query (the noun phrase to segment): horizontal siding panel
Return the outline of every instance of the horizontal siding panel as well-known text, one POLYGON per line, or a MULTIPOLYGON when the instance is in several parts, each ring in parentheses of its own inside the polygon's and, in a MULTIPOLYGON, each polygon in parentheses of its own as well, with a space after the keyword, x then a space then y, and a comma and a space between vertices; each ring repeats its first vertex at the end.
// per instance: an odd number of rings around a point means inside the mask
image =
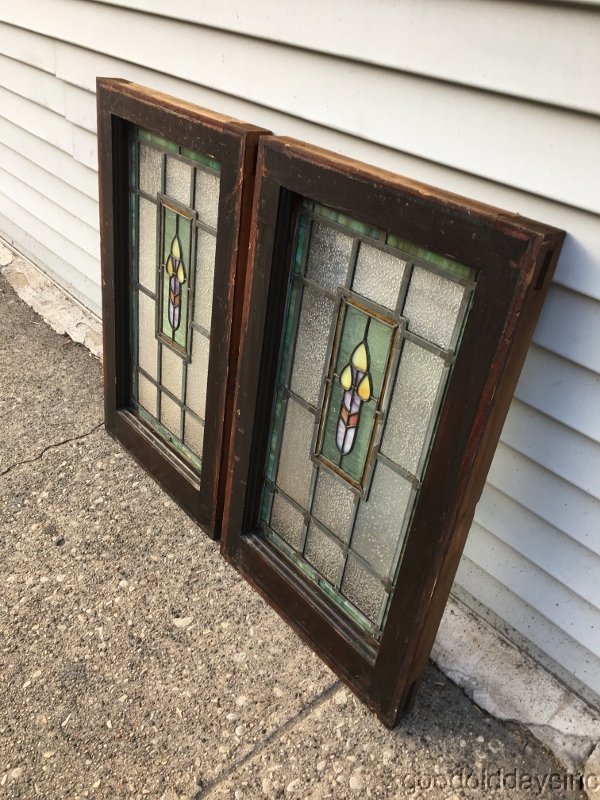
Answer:
POLYGON ((44 222, 78 247, 98 261, 100 257, 100 241, 99 232, 82 221, 74 218, 72 214, 61 207, 40 192, 23 181, 15 177, 0 167, 0 185, 5 193, 32 216, 44 222))
POLYGON ((346 61, 165 19, 156 25, 156 17, 79 0, 45 0, 41 15, 35 2, 8 7, 5 18, 11 23, 162 71, 193 82, 201 80, 204 85, 326 126, 536 194, 594 212, 600 211, 600 119, 559 110, 379 68, 346 61), (303 75, 290 92, 290 75, 303 75), (177 42, 177 59, 165 42, 177 42))
POLYGON ((531 345, 515 394, 518 399, 600 443, 600 375, 581 367, 536 346, 531 345))
POLYGON ((600 502, 576 486, 563 480, 543 467, 504 444, 500 443, 496 451, 487 479, 489 485, 499 490, 553 526, 557 528, 596 554, 600 556, 600 502))
POLYGON ((18 151, 31 162, 41 165, 46 170, 97 203, 98 199, 98 176, 96 172, 76 161, 69 155, 6 119, 0 116, 0 141, 14 151, 18 151))
POLYGON ((462 587, 485 606, 489 608, 512 628, 529 640, 537 647, 596 693, 600 694, 600 659, 591 652, 582 644, 567 634, 513 593, 467 557, 463 555, 456 577, 456 584, 462 587))
POLYGON ((475 522, 506 544, 522 556, 535 564, 574 593, 596 607, 600 607, 600 583, 597 578, 600 573, 600 534, 597 535, 596 552, 576 542, 562 531, 521 505, 509 496, 488 484, 485 488, 476 510, 475 522))
POLYGON ((13 59, 0 54, 0 86, 60 115, 65 116, 65 97, 64 84, 54 76, 34 67, 29 66, 13 59))
POLYGON ((10 26, 0 21, 0 53, 11 58, 22 62, 36 68, 52 74, 55 74, 55 59, 54 42, 45 36, 10 26))
POLYGON ((520 2, 465 0, 391 3, 387 0, 372 0, 367 4, 330 0, 325 4, 316 1, 295 5, 259 0, 247 4, 205 0, 201 3, 179 0, 166 4, 161 0, 104 0, 108 4, 169 17, 347 58, 381 65, 389 68, 596 113, 600 112, 600 96, 595 89, 600 71, 600 13, 574 7, 570 9, 520 2))
POLYGON ((126 78, 219 111, 251 121, 279 133, 293 136, 412 178, 534 218, 568 231, 555 276, 556 282, 600 300, 600 249, 598 245, 600 223, 597 216, 477 178, 367 141, 346 135, 288 115, 123 61, 57 41, 57 74, 64 81, 93 92, 97 75, 114 76, 126 78))
POLYGON ((28 225, 28 215, 8 198, 0 193, 0 235, 28 258, 95 314, 101 317, 101 290, 99 282, 100 265, 97 265, 97 281, 90 279, 81 270, 81 266, 86 260, 86 254, 81 254, 74 267, 64 257, 73 257, 73 245, 38 221, 32 226, 28 225))
POLYGON ((534 563, 525 558, 480 525, 474 523, 470 532, 464 554, 482 569, 572 638, 583 644, 596 656, 600 656, 600 610, 578 596, 534 563))
POLYGON ((31 187, 94 230, 99 231, 99 210, 98 203, 51 174, 41 167, 25 158, 20 154, 2 144, 0 138, 0 167, 22 182, 31 187))
POLYGON ((63 84, 65 88, 65 115, 68 120, 77 126, 93 134, 97 133, 97 120, 96 97, 95 92, 89 92, 68 84, 63 84))
POLYGON ((9 218, 22 230, 27 232, 30 238, 38 241, 46 248, 57 255, 85 278, 90 281, 100 289, 100 261, 75 244, 55 229, 51 222, 43 220, 18 204, 12 195, 7 195, 0 191, 0 212, 9 218))
POLYGON ((514 398, 500 438, 506 445, 587 493, 600 501, 600 444, 526 405, 514 398))
POLYGON ((571 292, 560 287, 552 286, 547 296, 533 339, 539 345, 565 358, 600 374, 600 302, 577 293, 571 292))
POLYGON ((97 141, 96 136, 74 125, 64 117, 49 110, 17 94, 0 87, 0 110, 3 117, 14 124, 35 135, 73 157, 78 161, 88 167, 97 171, 97 141))

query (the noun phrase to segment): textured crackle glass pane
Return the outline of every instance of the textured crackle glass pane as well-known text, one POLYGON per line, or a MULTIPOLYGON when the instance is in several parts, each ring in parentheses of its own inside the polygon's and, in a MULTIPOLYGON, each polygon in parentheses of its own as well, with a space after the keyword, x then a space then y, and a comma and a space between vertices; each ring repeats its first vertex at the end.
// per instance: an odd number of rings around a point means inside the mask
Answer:
POLYGON ((274 495, 270 523, 272 529, 297 551, 301 548, 304 519, 303 515, 278 493, 274 495))
POLYGON ((161 384, 173 394, 177 398, 181 400, 183 364, 182 358, 167 347, 162 346, 161 380, 161 384))
POLYGON ((413 474, 417 475, 417 469, 423 448, 438 389, 444 370, 444 363, 441 358, 410 342, 406 341, 403 348, 398 374, 388 414, 381 450, 387 457, 413 474))
POLYGON ((443 348, 449 348, 465 289, 456 283, 420 267, 414 267, 403 313, 408 319, 409 330, 443 348))
POLYGON ((216 237, 197 228, 197 243, 194 312, 194 321, 210 333, 212 311, 214 275, 216 244, 216 237))
POLYGON ((194 206, 198 213, 199 218, 202 222, 211 227, 216 229, 218 221, 218 207, 219 201, 220 181, 219 177, 198 169, 197 168, 196 173, 195 201, 194 206))
POLYGON ((185 413, 184 444, 195 454, 200 458, 202 457, 204 434, 204 425, 193 417, 190 413, 185 413))
POLYGON ((362 566, 359 561, 349 554, 342 584, 342 593, 376 625, 385 593, 380 581, 362 566))
POLYGON ((288 401, 284 425, 282 443, 277 474, 277 485, 302 507, 306 508, 313 466, 310 456, 314 422, 314 416, 291 398, 288 401))
POLYGON ((156 254, 157 234, 157 206, 144 198, 139 198, 139 239, 138 250, 139 254, 138 269, 138 281, 153 293, 156 293, 156 284, 157 262, 156 254))
POLYGON ((162 166, 163 153, 157 150, 144 144, 140 144, 139 151, 139 188, 143 191, 152 196, 161 192, 162 166))
POLYGON ((192 346, 192 357, 187 369, 186 394, 186 405, 201 418, 205 418, 209 353, 209 342, 208 338, 194 330, 192 346))
POLYGON ((354 495, 340 480, 329 473, 324 469, 320 469, 311 513, 318 520, 342 540, 345 540, 354 503, 354 495))
POLYGON ((307 287, 304 291, 296 341, 293 367, 291 379, 291 389, 312 405, 317 404, 322 383, 324 363, 327 349, 327 345, 334 305, 332 301, 307 287))
POLYGON ((335 585, 340 564, 341 554, 341 549, 331 538, 318 529, 316 525, 310 524, 308 530, 306 543, 304 553, 306 559, 326 580, 335 585))
POLYGON ((396 308, 400 286, 406 265, 405 261, 381 250, 365 244, 361 244, 356 265, 352 288, 358 293, 392 310, 396 308))
POLYGON ((181 419, 180 411, 180 407, 163 392, 161 395, 161 406, 160 421, 172 434, 178 438, 180 438, 181 419))
POLYGON ((149 374, 153 378, 157 379, 157 341, 155 337, 155 301, 140 291, 138 295, 138 352, 139 366, 149 374))
POLYGON ((383 577, 387 577, 392 566, 397 544, 402 532, 403 520, 411 497, 412 485, 406 480, 380 462, 376 468, 368 501, 362 501, 359 507, 353 536, 350 548, 363 557, 383 577))
POLYGON ((157 389, 149 380, 139 373, 137 377, 138 383, 138 403, 153 416, 156 417, 157 395, 157 389))
POLYGON ((345 283, 352 246, 352 239, 336 230, 318 222, 313 222, 309 246, 306 275, 309 279, 332 291, 345 283))
POLYGON ((172 157, 168 156, 166 166, 166 194, 186 206, 190 206, 192 169, 189 165, 172 157))

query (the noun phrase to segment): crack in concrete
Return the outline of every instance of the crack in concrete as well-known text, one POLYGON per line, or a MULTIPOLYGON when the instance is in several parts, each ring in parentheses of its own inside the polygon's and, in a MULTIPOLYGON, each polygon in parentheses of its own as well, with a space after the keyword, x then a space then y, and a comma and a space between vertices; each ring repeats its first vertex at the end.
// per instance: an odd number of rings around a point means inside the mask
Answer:
POLYGON ((104 421, 102 421, 89 431, 85 433, 46 446, 39 454, 32 458, 17 462, 8 467, 0 473, 0 477, 3 477, 17 467, 20 466, 33 463, 41 459, 44 454, 50 450, 60 447, 71 442, 83 439, 91 435, 104 425, 104 421))
POLYGON ((276 729, 240 759, 232 764, 229 768, 214 780, 198 790, 195 794, 190 796, 190 800, 200 800, 206 797, 238 770, 263 751, 271 744, 279 739, 286 733, 307 717, 312 712, 327 701, 342 685, 340 681, 335 681, 332 685, 318 695, 306 705, 299 714, 291 718, 280 727, 276 729))

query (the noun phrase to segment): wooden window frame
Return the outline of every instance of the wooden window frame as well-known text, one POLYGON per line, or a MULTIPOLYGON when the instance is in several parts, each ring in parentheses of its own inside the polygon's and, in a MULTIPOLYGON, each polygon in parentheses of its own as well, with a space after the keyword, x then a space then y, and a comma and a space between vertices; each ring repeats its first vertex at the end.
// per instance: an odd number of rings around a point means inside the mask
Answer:
POLYGON ((219 537, 224 495, 228 446, 237 359, 237 347, 247 259, 257 147, 260 136, 269 131, 213 112, 124 80, 97 78, 97 90, 102 271, 105 427, 213 539, 219 537), (129 179, 129 137, 132 126, 139 127, 221 163, 221 186, 219 206, 205 429, 201 476, 161 439, 131 408, 130 296, 129 279, 130 245, 129 179))
POLYGON ((398 176, 288 138, 265 137, 260 144, 257 170, 258 180, 252 226, 256 233, 248 268, 228 483, 223 526, 222 553, 388 727, 393 727, 414 702, 501 431, 565 235, 562 231, 398 176), (308 198, 478 270, 477 284, 412 523, 386 625, 378 645, 334 607, 256 531, 264 475, 272 404, 297 212, 302 198, 308 198))

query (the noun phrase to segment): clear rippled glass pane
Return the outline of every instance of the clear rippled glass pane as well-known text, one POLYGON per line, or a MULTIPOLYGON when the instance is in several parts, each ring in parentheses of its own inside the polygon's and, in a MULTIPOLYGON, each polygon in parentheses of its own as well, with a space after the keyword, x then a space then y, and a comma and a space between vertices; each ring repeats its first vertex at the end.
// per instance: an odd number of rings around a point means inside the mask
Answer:
POLYGON ((180 438, 181 432, 181 414, 180 407, 163 392, 161 395, 161 406, 160 421, 172 434, 178 438, 180 438))
POLYGON ((376 468, 368 501, 360 503, 350 548, 363 557, 382 577, 387 578, 393 565, 394 556, 399 539, 403 532, 403 522, 411 497, 412 485, 391 469, 379 462, 376 468))
POLYGON ((298 328, 291 382, 291 389, 312 405, 317 405, 323 378, 323 366, 325 359, 334 303, 330 300, 307 287, 304 290, 298 328))
POLYGON ((155 301, 139 290, 138 295, 138 352, 139 366, 155 379, 157 378, 157 341, 155 335, 155 301))
POLYGON ((220 186, 220 180, 218 176, 211 174, 197 168, 196 173, 195 202, 194 206, 198 213, 199 218, 202 222, 211 227, 216 229, 218 221, 218 210, 220 186))
POLYGON ((465 290, 459 284, 420 267, 414 267, 403 313, 408 319, 409 330, 443 348, 450 347, 457 321, 461 303, 465 290))
POLYGON ((205 418, 209 353, 209 339, 197 331, 193 331, 193 335, 191 360, 188 364, 186 386, 186 405, 201 418, 205 418))
POLYGON ((423 447, 428 444, 426 437, 441 379, 444 373, 444 363, 441 358, 410 342, 406 341, 403 348, 396 384, 393 393, 382 443, 380 451, 397 464, 416 476, 423 447))
POLYGON ((181 358, 168 347, 162 345, 161 380, 162 386, 169 390, 176 398, 181 399, 182 387, 183 362, 181 358))
POLYGON ((190 414, 186 412, 185 416, 184 443, 198 458, 202 457, 204 434, 204 425, 196 419, 190 414))
POLYGON ((332 291, 345 283, 353 239, 319 222, 313 222, 311 233, 308 255, 306 274, 309 279, 332 291))
POLYGON ((197 243, 194 312, 194 321, 201 326, 210 333, 212 312, 214 275, 216 244, 216 237, 197 228, 197 243))
POLYGON ((155 196, 161 192, 162 168, 162 162, 163 156, 162 152, 141 143, 139 149, 139 188, 151 196, 155 196))
POLYGON ((374 247, 364 244, 360 245, 352 287, 356 292, 390 309, 395 310, 401 283, 406 266, 405 261, 374 247))
POLYGON ((190 206, 192 168, 187 164, 169 156, 168 155, 166 167, 166 194, 186 206, 190 206))
POLYGON ((296 550, 300 550, 302 542, 304 519, 303 515, 278 493, 273 498, 270 525, 272 529, 292 547, 296 550))
POLYGON ((304 508, 306 508, 313 469, 311 458, 311 446, 314 424, 314 416, 290 397, 288 401, 283 431, 283 435, 276 482, 288 495, 304 508))
POLYGON ((138 387, 138 403, 149 413, 156 418, 157 394, 157 389, 149 380, 139 373, 137 377, 138 387))
POLYGON ((334 540, 318 529, 316 525, 310 524, 308 531, 304 555, 306 559, 326 580, 335 585, 340 564, 341 556, 341 550, 334 540))
POLYGON ((342 592, 368 619, 377 624, 381 608, 385 595, 385 591, 379 580, 361 565, 359 561, 349 554, 342 583, 342 592))
POLYGON ((321 468, 318 476, 312 510, 312 515, 342 540, 345 541, 354 504, 354 495, 342 481, 321 468))
POLYGON ((157 206, 144 198, 139 198, 139 208, 138 281, 154 294, 156 291, 157 260, 156 255, 157 233, 157 206))

